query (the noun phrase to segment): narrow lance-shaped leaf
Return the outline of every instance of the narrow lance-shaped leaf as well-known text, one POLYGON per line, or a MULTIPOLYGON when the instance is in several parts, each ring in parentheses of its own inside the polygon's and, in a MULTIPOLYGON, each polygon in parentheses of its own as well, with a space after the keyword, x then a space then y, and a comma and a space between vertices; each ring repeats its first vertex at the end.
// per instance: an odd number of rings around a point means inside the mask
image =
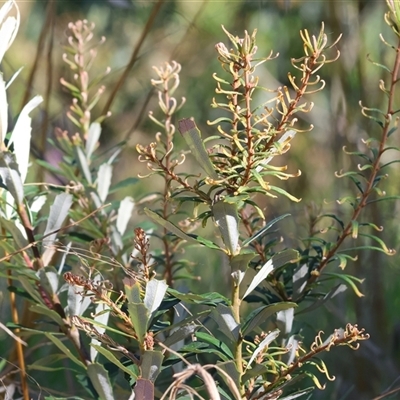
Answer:
MULTIPOLYGON (((64 221, 68 214, 70 208, 72 204, 72 195, 67 193, 60 193, 55 199, 53 205, 51 206, 46 228, 44 235, 60 229, 64 221)), ((49 236, 44 239, 43 242, 47 247, 43 254, 42 258, 44 266, 47 266, 50 262, 56 250, 53 245, 57 235, 57 232, 49 236)))
POLYGON ((251 364, 260 352, 266 347, 279 336, 280 331, 277 329, 268 334, 261 342, 258 346, 257 348, 252 355, 247 365, 247 368, 249 368, 251 364))
POLYGON ((201 137, 201 133, 195 124, 194 120, 187 118, 179 121, 179 130, 189 147, 193 155, 196 159, 199 164, 204 170, 208 175, 211 179, 217 180, 218 176, 211 161, 210 160, 209 155, 204 145, 204 143, 201 137))
POLYGON ((31 136, 32 127, 31 126, 31 119, 28 114, 44 100, 41 96, 36 96, 25 105, 20 114, 17 121, 8 143, 8 147, 9 149, 12 143, 14 147, 14 152, 19 169, 22 181, 25 182, 29 164, 29 160, 31 136))
POLYGON ((0 72, 0 151, 4 151, 6 148, 5 149, 4 139, 7 133, 8 121, 8 105, 6 93, 5 82, 3 78, 3 76, 0 72))
MULTIPOLYGON (((68 214, 70 208, 72 204, 72 195, 67 193, 61 193, 55 197, 54 202, 50 208, 50 211, 44 235, 54 231, 60 229, 64 221, 68 214)), ((52 244, 57 236, 57 232, 43 239, 46 244, 52 244)))
MULTIPOLYGON (((100 323, 107 326, 110 314, 110 313, 107 309, 107 305, 104 303, 98 303, 96 306, 94 320, 95 318, 95 321, 100 323)), ((96 348, 92 346, 91 346, 90 350, 91 360, 94 361, 96 357, 98 352, 96 348)), ((97 325, 96 330, 101 334, 105 333, 106 328, 98 325, 97 325)), ((101 341, 100 343, 95 337, 92 337, 91 341, 91 345, 93 344, 97 345, 101 345, 101 341)))
POLYGON ((68 349, 62 341, 50 333, 48 332, 43 332, 44 335, 50 340, 66 355, 76 364, 84 369, 87 367, 68 349))
POLYGON ((150 313, 151 314, 157 310, 163 300, 167 290, 168 286, 165 282, 159 280, 153 279, 147 283, 146 288, 144 300, 144 304, 150 313))
POLYGON ((0 152, 0 176, 3 184, 11 194, 19 208, 22 204, 24 195, 23 184, 19 171, 18 166, 15 160, 15 156, 10 152, 0 152))
POLYGON ((130 369, 123 365, 115 355, 110 351, 98 345, 92 344, 93 347, 106 358, 111 362, 116 365, 119 369, 129 375, 135 379, 137 378, 137 376, 132 369, 130 369))
POLYGON ((239 236, 239 230, 238 226, 239 220, 236 204, 228 203, 222 200, 215 203, 212 207, 213 216, 220 231, 223 241, 225 245, 228 249, 230 255, 237 255, 240 251, 240 247, 238 246, 239 236))
POLYGON ((149 317, 149 312, 143 303, 128 303, 128 310, 131 321, 135 331, 138 337, 139 342, 142 344, 147 331, 150 315, 149 317))
POLYGON ((216 321, 220 331, 224 333, 233 343, 237 341, 239 336, 240 325, 236 322, 234 317, 230 308, 219 303, 214 311, 213 309, 212 318, 216 321))
POLYGON ((91 381, 99 396, 99 400, 114 400, 115 398, 113 394, 113 390, 108 374, 107 370, 102 365, 97 363, 93 363, 88 365, 87 370, 88 375, 91 381))
POLYGON ((118 210, 116 226, 119 233, 122 235, 124 234, 128 223, 131 217, 133 209, 134 209, 134 202, 132 197, 127 196, 121 201, 120 206, 118 210))
MULTIPOLYGON (((292 130, 290 130, 286 132, 282 135, 282 137, 276 142, 283 147, 287 144, 293 139, 296 134, 296 131, 292 130)), ((256 172, 261 172, 265 167, 272 160, 274 156, 279 155, 279 152, 277 148, 274 148, 271 153, 271 156, 268 157, 259 164, 256 168, 256 172)))
POLYGON ((104 203, 108 195, 111 183, 113 166, 108 163, 104 163, 99 167, 98 171, 97 186, 97 190, 99 197, 103 203, 104 203))
POLYGON ((92 182, 92 178, 88 162, 82 148, 77 145, 75 147, 74 145, 75 155, 76 161, 77 161, 82 173, 87 181, 91 186, 92 182))
POLYGON ((91 156, 98 144, 99 139, 101 134, 101 127, 100 123, 96 122, 94 122, 90 124, 90 125, 86 141, 85 149, 87 162, 90 162, 91 156))
POLYGON ((274 314, 280 311, 288 309, 297 307, 297 303, 287 302, 279 302, 281 303, 272 304, 265 306, 259 308, 250 313, 247 317, 243 325, 242 334, 245 335, 251 333, 254 328, 259 326, 264 323, 274 314))
POLYGON ((187 241, 193 244, 201 244, 209 248, 220 250, 222 250, 221 248, 211 241, 197 235, 188 235, 175 225, 169 221, 161 217, 161 216, 147 208, 145 208, 144 211, 151 219, 174 234, 182 239, 187 241))
POLYGON ((253 279, 245 293, 242 299, 246 298, 267 276, 271 273, 274 268, 273 262, 271 258, 270 260, 266 262, 253 279))
POLYGON ((276 223, 281 220, 291 215, 292 214, 285 214, 283 215, 278 217, 274 219, 268 223, 261 229, 257 232, 251 237, 244 241, 242 245, 244 247, 251 243, 253 241, 257 239, 262 237, 266 232, 268 230, 276 223))
POLYGON ((2 61, 5 53, 13 42, 17 34, 19 28, 20 22, 20 14, 16 2, 12 0, 8 0, 0 9, 0 46, 0 64, 2 61), (16 17, 12 16, 8 16, 5 20, 5 18, 10 12, 14 6, 17 12, 16 17))

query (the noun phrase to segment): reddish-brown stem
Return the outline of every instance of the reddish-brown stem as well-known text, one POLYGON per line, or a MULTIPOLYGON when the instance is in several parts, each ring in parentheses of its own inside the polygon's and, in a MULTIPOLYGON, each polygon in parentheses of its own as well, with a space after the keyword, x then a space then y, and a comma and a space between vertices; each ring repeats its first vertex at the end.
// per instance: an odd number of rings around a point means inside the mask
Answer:
POLYGON ((244 77, 245 85, 245 93, 246 115, 245 117, 246 121, 246 126, 245 126, 247 141, 247 157, 246 168, 244 174, 242 185, 245 186, 248 182, 251 176, 253 161, 254 152, 253 145, 252 125, 251 98, 252 85, 250 81, 251 73, 250 74, 251 66, 251 56, 246 54, 245 61, 244 77))
MULTIPOLYGON (((164 230, 163 240, 165 261, 164 277, 168 285, 172 288, 173 280, 173 270, 172 255, 170 249, 170 242, 168 239, 168 231, 165 227, 164 230)), ((173 136, 173 126, 171 129, 171 119, 172 115, 168 112, 165 116, 165 122, 164 122, 166 137, 166 145, 165 166, 169 171, 171 168, 171 155, 173 136)), ((170 209, 169 205, 171 181, 168 177, 166 177, 164 186, 163 201, 163 215, 164 219, 168 219, 170 216, 170 209)), ((170 98, 168 84, 168 80, 165 80, 163 92, 164 102, 169 110, 168 106, 170 103, 170 98)))
MULTIPOLYGON (((391 75, 391 79, 389 93, 387 111, 385 117, 385 123, 383 127, 381 139, 379 146, 378 153, 372 165, 371 173, 365 189, 357 206, 354 211, 350 221, 343 230, 333 247, 329 251, 318 267, 319 272, 324 269, 347 237, 352 233, 352 221, 357 220, 361 212, 366 205, 370 195, 371 194, 375 179, 380 169, 380 163, 388 137, 392 118, 391 118, 394 113, 393 106, 395 91, 395 85, 397 84, 400 67, 400 39, 397 48, 393 71, 391 75)), ((313 283, 317 279, 317 275, 312 275, 307 283, 309 284, 313 283)))
MULTIPOLYGON (((276 128, 277 132, 280 132, 284 126, 288 123, 289 119, 294 112, 299 102, 303 97, 307 89, 308 83, 313 72, 314 68, 317 63, 317 60, 315 56, 311 56, 305 72, 301 80, 302 84, 299 89, 296 93, 296 98, 288 105, 288 110, 282 118, 276 128)), ((264 147, 263 151, 268 150, 272 144, 276 141, 276 135, 267 141, 264 147)))

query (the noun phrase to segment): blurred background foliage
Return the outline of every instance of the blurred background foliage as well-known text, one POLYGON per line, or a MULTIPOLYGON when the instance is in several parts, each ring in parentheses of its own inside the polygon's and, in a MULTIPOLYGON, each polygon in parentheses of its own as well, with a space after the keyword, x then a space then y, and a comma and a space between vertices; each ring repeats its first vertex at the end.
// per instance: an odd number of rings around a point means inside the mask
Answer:
MULTIPOLYGON (((178 117, 194 117, 204 135, 212 135, 215 128, 207 125, 207 121, 215 118, 214 110, 210 108, 215 86, 212 74, 220 71, 214 47, 216 43, 227 40, 221 25, 237 36, 257 28, 260 54, 268 55, 271 49, 281 55, 260 68, 260 81, 264 87, 274 88, 288 83, 287 72, 292 70, 290 59, 301 54, 299 30, 306 28, 312 33, 317 33, 323 20, 332 43, 341 32, 344 36, 338 45, 342 55, 337 62, 328 65, 322 73, 327 88, 314 97, 315 106, 312 112, 304 115, 303 126, 314 125, 314 130, 296 136, 291 150, 282 164, 288 163, 294 173, 299 168, 303 175, 288 182, 292 194, 303 200, 297 205, 283 198, 265 203, 267 220, 289 211, 293 217, 280 231, 287 246, 296 245, 299 238, 307 235, 309 217, 322 208, 345 214, 351 210, 337 204, 334 200, 355 189, 345 180, 335 179, 334 172, 348 167, 352 160, 341 151, 344 145, 350 150, 360 149, 366 131, 373 133, 377 126, 360 115, 359 100, 369 107, 383 107, 384 97, 378 89, 379 80, 387 77, 367 60, 367 54, 373 60, 390 64, 391 55, 379 39, 380 33, 391 39, 389 28, 384 24, 383 15, 386 10, 384 1, 288 0, 182 1, 88 0, 19 2, 22 19, 20 31, 4 62, 3 68, 6 80, 22 65, 23 71, 13 87, 9 101, 12 115, 18 114, 25 99, 37 94, 46 97, 40 113, 36 112, 32 144, 34 157, 57 163, 57 155, 47 141, 57 126, 74 134, 74 128, 65 116, 70 101, 59 82, 70 74, 62 60, 67 23, 83 18, 95 23, 99 41, 102 35, 108 40, 100 47, 94 70, 101 74, 109 65, 113 71, 102 81, 106 85, 105 94, 93 113, 95 117, 109 108, 113 115, 103 124, 102 145, 105 150, 125 140, 126 145, 113 179, 116 181, 145 172, 145 165, 137 163, 136 143, 148 144, 158 130, 147 117, 149 110, 157 111, 157 99, 152 95, 150 79, 155 77, 151 67, 173 59, 182 64, 181 83, 177 96, 186 96, 187 102, 178 117), (143 41, 134 64, 110 105, 110 97, 139 43, 143 41)), ((313 393, 314 399, 371 399, 398 383, 400 364, 400 272, 398 256, 388 257, 381 252, 359 254, 358 261, 348 265, 349 273, 365 279, 362 290, 366 297, 360 299, 350 292, 303 318, 314 332, 313 324, 329 332, 347 322, 357 323, 372 335, 356 353, 341 349, 327 355, 326 362, 336 379, 324 392, 313 393)), ((399 250, 399 202, 391 201, 368 208, 369 220, 385 227, 382 237, 389 247, 399 250)), ((193 271, 207 268, 217 287, 223 280, 224 269, 219 267, 218 260, 206 261, 198 255, 198 262, 193 271)), ((125 192, 137 200, 157 188, 157 178, 142 181, 125 192)), ((389 194, 398 192, 399 171, 396 163, 386 171, 392 176, 385 189, 389 194)), ((41 172, 31 168, 29 181, 37 182, 41 172)), ((393 145, 400 145, 398 135, 392 135, 393 145)), ((143 217, 139 215, 132 226, 138 226, 143 217)), ((0 312, 8 308, 3 302, 0 312)), ((53 179, 47 175, 39 179, 53 179)))

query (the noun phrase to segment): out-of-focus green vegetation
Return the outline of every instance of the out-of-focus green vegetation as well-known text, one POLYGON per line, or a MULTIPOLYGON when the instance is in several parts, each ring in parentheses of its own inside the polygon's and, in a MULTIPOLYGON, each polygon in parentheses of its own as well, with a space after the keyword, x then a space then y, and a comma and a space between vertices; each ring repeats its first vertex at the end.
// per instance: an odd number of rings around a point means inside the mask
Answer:
MULTIPOLYGON (((92 114, 101 114, 111 98, 111 116, 105 120, 102 137, 102 147, 108 148, 122 141, 127 141, 114 175, 116 181, 145 172, 145 166, 137 161, 136 144, 152 142, 156 131, 146 114, 156 108, 157 100, 153 94, 150 79, 155 76, 151 66, 159 66, 166 61, 177 60, 182 66, 179 93, 188 100, 178 117, 194 117, 204 136, 213 135, 216 128, 206 123, 216 118, 215 110, 210 108, 215 86, 212 74, 220 69, 216 56, 215 43, 226 41, 221 25, 234 34, 257 29, 258 47, 268 55, 269 51, 279 52, 280 57, 263 65, 259 70, 261 86, 272 87, 288 84, 287 72, 291 70, 290 58, 301 56, 299 30, 305 28, 314 33, 318 32, 323 20, 326 32, 334 41, 341 32, 343 36, 338 46, 342 55, 338 61, 327 66, 321 74, 326 82, 326 89, 316 95, 314 108, 299 124, 314 125, 313 131, 298 134, 286 161, 295 173, 298 167, 303 173, 299 178, 288 181, 287 186, 292 194, 303 199, 298 205, 282 198, 268 201, 266 212, 272 218, 288 210, 295 218, 285 226, 285 239, 295 246, 299 237, 307 232, 307 214, 321 207, 341 215, 347 210, 331 200, 344 196, 350 188, 345 180, 338 180, 332 172, 348 168, 351 161, 342 151, 343 146, 353 150, 360 146, 360 138, 374 135, 377 125, 361 116, 359 100, 370 107, 382 107, 385 98, 377 86, 384 73, 367 60, 384 60, 389 65, 392 55, 379 39, 380 32, 389 37, 389 30, 382 17, 386 10, 384 1, 224 1, 136 1, 132 0, 108 1, 21 2, 22 29, 2 65, 7 80, 22 64, 25 68, 13 85, 12 97, 9 102, 13 115, 18 113, 24 100, 40 93, 46 101, 34 120, 35 125, 32 137, 32 149, 35 157, 56 163, 58 156, 46 139, 53 137, 56 126, 74 133, 74 126, 65 118, 67 95, 60 84, 60 78, 70 75, 62 61, 66 29, 69 22, 84 18, 95 23, 98 37, 105 36, 107 40, 100 48, 94 69, 100 72, 110 66, 112 71, 104 81, 106 93, 92 114), (113 91, 128 64, 152 13, 155 14, 133 66, 114 98, 113 91)), ((312 318, 307 315, 311 331, 314 324, 327 332, 347 322, 358 323, 372 336, 356 353, 341 350, 326 354, 324 359, 337 379, 324 392, 313 392, 313 399, 369 399, 400 385, 400 271, 398 255, 390 258, 383 253, 366 251, 347 266, 347 272, 365 280, 361 289, 365 297, 359 298, 349 291, 316 311, 312 318)), ((399 250, 399 202, 393 201, 369 209, 370 216, 365 218, 385 227, 382 237, 389 247, 399 250)), ((155 178, 151 182, 145 179, 124 192, 137 200, 163 183, 155 178)), ((389 194, 397 194, 400 176, 398 164, 394 164, 385 171, 392 177, 383 189, 389 194)), ((218 260, 214 260, 216 272, 209 268, 209 274, 218 276, 214 284, 217 288, 223 279, 219 274, 218 260)), ((205 262, 199 251, 196 269, 204 270, 205 262)), ((145 218, 138 214, 131 223, 136 226, 145 218)), ((2 302, 0 313, 7 313, 7 301, 2 302)), ((31 169, 32 176, 37 176, 38 170, 31 169)))

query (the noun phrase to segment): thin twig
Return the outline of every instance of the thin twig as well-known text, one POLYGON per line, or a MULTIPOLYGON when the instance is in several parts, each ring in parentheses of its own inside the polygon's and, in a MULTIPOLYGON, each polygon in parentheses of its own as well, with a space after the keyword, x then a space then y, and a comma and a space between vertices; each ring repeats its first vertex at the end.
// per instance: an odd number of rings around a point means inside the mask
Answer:
POLYGON ((106 116, 110 109, 112 104, 116 97, 121 87, 122 87, 136 62, 137 61, 139 52, 147 36, 148 35, 157 15, 161 7, 165 0, 158 0, 154 6, 139 39, 133 52, 130 60, 119 80, 115 86, 106 103, 101 114, 106 116))

